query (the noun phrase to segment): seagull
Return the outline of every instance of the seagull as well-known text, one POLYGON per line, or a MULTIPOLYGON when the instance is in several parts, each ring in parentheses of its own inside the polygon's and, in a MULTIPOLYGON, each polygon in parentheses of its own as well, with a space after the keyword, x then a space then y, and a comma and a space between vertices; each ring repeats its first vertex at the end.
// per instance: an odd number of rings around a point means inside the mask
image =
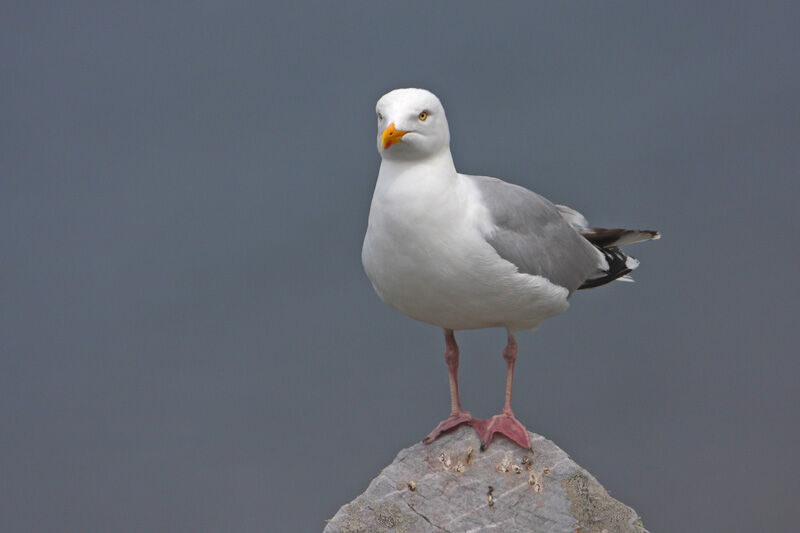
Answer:
POLYGON ((527 449, 531 446, 527 430, 515 417, 512 408, 513 373, 518 350, 514 332, 535 329, 546 319, 565 312, 574 291, 600 286, 615 280, 632 281, 629 274, 639 263, 619 250, 618 246, 660 238, 658 231, 590 227, 583 215, 573 209, 553 203, 526 188, 491 177, 462 174, 457 171, 450 150, 450 132, 443 105, 434 94, 421 88, 395 89, 380 98, 376 106, 378 124, 377 147, 381 160, 362 250, 362 262, 366 273, 381 301, 412 318, 444 329, 446 362, 449 372, 451 412, 422 442, 431 443, 443 433, 466 423, 474 427, 484 450, 498 433, 527 449), (475 418, 461 406, 458 384, 459 351, 454 331, 497 327, 506 328, 508 341, 502 353, 507 368, 504 406, 500 413, 488 419, 475 418))

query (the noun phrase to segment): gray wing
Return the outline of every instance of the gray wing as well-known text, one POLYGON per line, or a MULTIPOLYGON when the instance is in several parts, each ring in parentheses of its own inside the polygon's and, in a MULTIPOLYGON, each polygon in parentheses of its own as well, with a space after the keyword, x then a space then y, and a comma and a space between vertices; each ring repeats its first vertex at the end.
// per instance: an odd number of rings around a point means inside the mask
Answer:
POLYGON ((542 276, 554 283, 568 289, 571 294, 596 272, 601 264, 601 257, 596 248, 576 232, 554 204, 530 190, 495 178, 479 176, 465 176, 475 184, 481 192, 482 198, 492 217, 495 227, 486 238, 502 258, 514 264, 520 272, 542 276))

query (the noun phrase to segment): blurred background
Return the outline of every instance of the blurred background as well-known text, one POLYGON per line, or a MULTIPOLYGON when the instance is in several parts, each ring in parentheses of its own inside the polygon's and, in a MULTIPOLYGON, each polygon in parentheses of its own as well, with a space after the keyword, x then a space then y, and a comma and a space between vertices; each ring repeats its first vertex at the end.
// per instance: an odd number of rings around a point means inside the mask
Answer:
MULTIPOLYGON (((210 0, 205 2, 111 3, 3 3, 0 12, 0 520, 6 532, 319 531, 340 506, 353 499, 399 450, 421 440, 449 410, 443 336, 437 328, 414 322, 379 302, 363 272, 359 255, 377 170, 375 101, 393 87, 419 86, 439 94, 448 114, 458 170, 501 177, 582 211, 594 225, 659 229, 664 239, 627 249, 642 262, 634 284, 614 284, 574 295, 570 311, 519 338, 514 410, 528 428, 553 440, 622 501, 637 509, 650 531, 789 531, 800 521, 798 350, 800 115, 800 8, 796 2, 610 3, 296 3, 282 7, 210 0)), ((502 406, 504 331, 459 333, 463 405, 485 418, 502 406)))

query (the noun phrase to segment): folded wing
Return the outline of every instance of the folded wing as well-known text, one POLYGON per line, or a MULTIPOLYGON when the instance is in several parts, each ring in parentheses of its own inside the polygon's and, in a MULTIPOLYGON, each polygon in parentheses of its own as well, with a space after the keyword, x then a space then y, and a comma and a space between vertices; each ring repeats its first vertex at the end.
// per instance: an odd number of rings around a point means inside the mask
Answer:
POLYGON ((553 283, 568 289, 570 294, 579 288, 606 263, 603 256, 591 243, 582 237, 578 233, 562 215, 558 208, 546 199, 527 189, 495 178, 479 176, 465 176, 475 184, 481 193, 482 199, 492 218, 493 226, 486 239, 502 258, 514 264, 520 272, 544 277, 553 283))

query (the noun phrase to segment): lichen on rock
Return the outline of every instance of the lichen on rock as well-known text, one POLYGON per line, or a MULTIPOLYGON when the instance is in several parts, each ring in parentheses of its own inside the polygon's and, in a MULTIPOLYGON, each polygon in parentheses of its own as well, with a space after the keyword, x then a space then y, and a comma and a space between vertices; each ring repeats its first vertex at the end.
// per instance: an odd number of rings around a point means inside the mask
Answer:
POLYGON ((567 454, 550 441, 536 434, 530 433, 533 451, 523 449, 503 438, 498 439, 484 452, 478 452, 480 443, 471 428, 463 427, 441 437, 431 445, 417 444, 400 452, 394 462, 374 478, 365 492, 339 510, 324 529, 324 533, 404 533, 501 531, 507 533, 535 531, 581 533, 645 532, 635 511, 610 496, 594 477, 571 460, 567 454))

